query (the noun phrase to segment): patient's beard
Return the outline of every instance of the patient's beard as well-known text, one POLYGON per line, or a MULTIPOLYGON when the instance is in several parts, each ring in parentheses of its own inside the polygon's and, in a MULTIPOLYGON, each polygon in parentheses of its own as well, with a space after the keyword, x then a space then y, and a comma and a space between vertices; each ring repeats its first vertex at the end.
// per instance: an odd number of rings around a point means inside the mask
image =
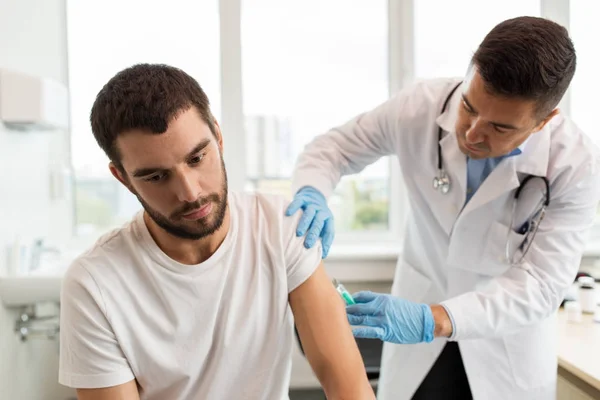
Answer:
POLYGON ((220 193, 213 193, 186 205, 180 208, 169 217, 165 216, 151 207, 137 193, 136 196, 145 210, 155 223, 168 233, 178 238, 190 240, 198 240, 210 236, 220 229, 223 224, 227 208, 228 200, 228 181, 223 158, 221 157, 222 170, 223 172, 222 178, 223 184, 220 193), (213 209, 210 214, 205 217, 195 221, 186 221, 181 215, 200 208, 212 201, 213 209))

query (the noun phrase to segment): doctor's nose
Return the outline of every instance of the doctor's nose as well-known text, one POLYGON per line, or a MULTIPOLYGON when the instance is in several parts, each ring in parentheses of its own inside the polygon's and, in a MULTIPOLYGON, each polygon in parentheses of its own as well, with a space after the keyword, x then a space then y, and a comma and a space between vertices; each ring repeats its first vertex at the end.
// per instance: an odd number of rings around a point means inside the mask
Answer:
POLYGON ((471 120, 471 125, 467 130, 465 136, 467 143, 475 144, 483 142, 485 138, 483 124, 479 119, 471 120))

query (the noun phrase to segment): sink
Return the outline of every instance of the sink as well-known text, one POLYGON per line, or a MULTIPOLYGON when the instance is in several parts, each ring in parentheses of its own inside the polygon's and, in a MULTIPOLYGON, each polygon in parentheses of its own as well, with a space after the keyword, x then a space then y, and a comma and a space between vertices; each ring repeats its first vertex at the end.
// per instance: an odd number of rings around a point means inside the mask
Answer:
POLYGON ((0 276, 0 298, 6 307, 17 307, 30 305, 39 302, 59 302, 62 278, 62 274, 48 274, 46 275, 30 275, 6 277, 7 276, 0 276))
POLYGON ((31 305, 38 302, 59 302, 62 279, 65 272, 71 261, 64 259, 45 262, 36 270, 25 274, 10 276, 0 276, 0 298, 6 307, 17 307, 31 305))
POLYGON ((40 302, 59 302, 61 286, 63 277, 68 267, 72 262, 81 252, 74 250, 67 251, 63 250, 58 257, 57 255, 42 257, 38 266, 35 270, 15 275, 0 275, 0 301, 7 307, 18 307, 31 305, 40 302))

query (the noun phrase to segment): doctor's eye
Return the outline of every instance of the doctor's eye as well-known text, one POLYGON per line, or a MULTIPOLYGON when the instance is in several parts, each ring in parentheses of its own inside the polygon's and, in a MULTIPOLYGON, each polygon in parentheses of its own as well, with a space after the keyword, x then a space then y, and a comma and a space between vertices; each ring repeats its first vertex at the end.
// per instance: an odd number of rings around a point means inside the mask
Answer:
POLYGON ((476 113, 463 101, 462 104, 463 108, 467 113, 472 115, 476 113))
POLYGON ((498 127, 499 126, 494 126, 494 129, 497 133, 504 134, 508 132, 509 131, 504 128, 498 127))

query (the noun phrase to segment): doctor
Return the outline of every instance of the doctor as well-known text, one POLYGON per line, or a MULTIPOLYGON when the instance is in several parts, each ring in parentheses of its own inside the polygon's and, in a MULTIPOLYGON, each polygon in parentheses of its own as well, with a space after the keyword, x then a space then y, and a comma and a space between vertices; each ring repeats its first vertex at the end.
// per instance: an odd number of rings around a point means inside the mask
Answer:
POLYGON ((600 197, 600 152, 577 126, 556 108, 574 76, 576 64, 575 50, 566 29, 548 20, 524 16, 502 22, 491 30, 473 56, 465 79, 437 79, 418 83, 403 90, 387 102, 314 139, 299 158, 293 181, 295 197, 287 211, 289 215, 303 209, 297 235, 307 234, 305 245, 310 247, 321 237, 326 257, 333 238, 333 220, 326 201, 343 175, 356 173, 383 156, 397 155, 411 207, 391 295, 363 292, 356 294, 357 305, 346 308, 357 337, 375 337, 385 341, 378 397, 383 400, 416 399, 555 399, 557 367, 555 314, 578 269, 587 233, 593 222, 600 197))

